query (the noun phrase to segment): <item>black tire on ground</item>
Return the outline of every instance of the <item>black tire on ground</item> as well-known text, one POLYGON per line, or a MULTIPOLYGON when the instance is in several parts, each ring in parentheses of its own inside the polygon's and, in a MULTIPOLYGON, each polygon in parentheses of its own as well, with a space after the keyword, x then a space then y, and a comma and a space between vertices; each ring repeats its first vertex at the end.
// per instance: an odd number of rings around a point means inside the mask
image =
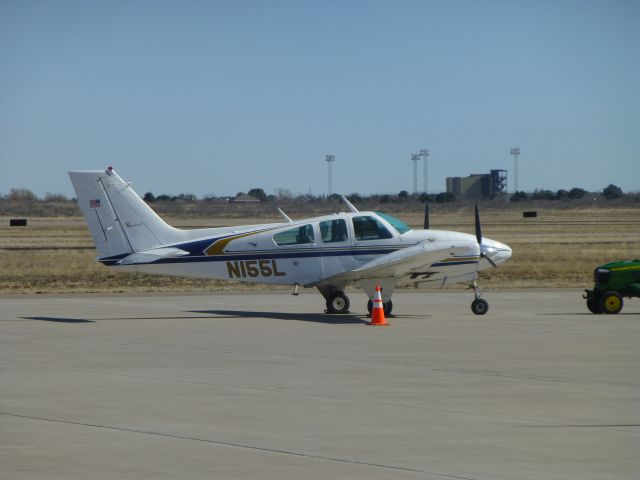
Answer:
MULTIPOLYGON (((388 303, 383 303, 383 308, 385 316, 386 316, 390 315, 393 309, 393 304, 391 300, 390 299, 388 303)), ((367 309, 370 316, 372 313, 373 307, 373 303, 370 299, 367 303, 367 309)))
POLYGON ((343 292, 339 291, 331 294, 326 301, 327 313, 334 314, 344 314, 349 313, 350 301, 346 294, 343 292))
POLYGON ((391 300, 390 299, 387 303, 383 303, 383 308, 385 316, 387 316, 391 315, 393 308, 393 304, 391 300))
POLYGON ((623 305, 623 300, 620 294, 614 291, 611 291, 604 294, 601 299, 600 304, 602 311, 606 314, 615 314, 619 313, 622 309, 623 305))
POLYGON ((602 314, 603 312, 600 303, 599 299, 596 297, 592 297, 587 299, 587 307, 591 313, 596 314, 602 314))
POLYGON ((489 308, 489 305, 487 301, 481 298, 477 298, 472 302, 471 307, 471 309, 474 314, 478 315, 482 315, 486 314, 489 308))

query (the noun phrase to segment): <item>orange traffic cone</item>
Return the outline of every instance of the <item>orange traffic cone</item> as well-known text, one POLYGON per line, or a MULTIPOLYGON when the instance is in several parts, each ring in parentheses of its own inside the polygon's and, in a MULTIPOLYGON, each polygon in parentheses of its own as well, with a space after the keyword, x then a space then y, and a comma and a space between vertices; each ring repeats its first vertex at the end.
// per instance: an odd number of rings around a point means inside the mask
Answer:
POLYGON ((374 295, 372 312, 371 317, 371 321, 367 323, 368 325, 381 326, 389 326, 385 318, 380 286, 376 285, 375 295, 374 295))

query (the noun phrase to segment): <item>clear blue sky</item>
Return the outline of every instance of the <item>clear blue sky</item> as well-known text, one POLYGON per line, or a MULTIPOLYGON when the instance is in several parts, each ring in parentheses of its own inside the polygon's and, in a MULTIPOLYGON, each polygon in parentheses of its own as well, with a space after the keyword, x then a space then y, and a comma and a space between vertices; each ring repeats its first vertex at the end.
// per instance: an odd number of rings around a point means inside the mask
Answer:
POLYGON ((64 1, 0 0, 0 194, 19 186, 38 192, 73 193, 65 171, 72 169, 101 169, 111 165, 140 192, 231 195, 255 187, 319 194, 327 192, 326 154, 335 154, 334 190, 345 193, 412 191, 411 154, 422 148, 431 149, 429 192, 445 191, 445 178, 501 168, 512 171, 511 146, 521 147, 519 186, 524 190, 580 187, 598 191, 612 182, 627 191, 640 191, 640 2, 631 0, 521 1, 336 1, 160 1, 64 1))

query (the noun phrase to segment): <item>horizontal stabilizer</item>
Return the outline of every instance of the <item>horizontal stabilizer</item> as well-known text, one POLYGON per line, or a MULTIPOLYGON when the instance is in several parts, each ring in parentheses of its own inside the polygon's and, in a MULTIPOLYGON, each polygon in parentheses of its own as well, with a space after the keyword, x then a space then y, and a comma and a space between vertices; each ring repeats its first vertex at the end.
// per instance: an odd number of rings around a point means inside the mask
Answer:
POLYGON ((134 253, 124 258, 117 263, 119 265, 123 265, 142 264, 151 263, 160 259, 180 257, 189 254, 189 252, 176 248, 168 247, 170 248, 162 248, 150 249, 134 253))

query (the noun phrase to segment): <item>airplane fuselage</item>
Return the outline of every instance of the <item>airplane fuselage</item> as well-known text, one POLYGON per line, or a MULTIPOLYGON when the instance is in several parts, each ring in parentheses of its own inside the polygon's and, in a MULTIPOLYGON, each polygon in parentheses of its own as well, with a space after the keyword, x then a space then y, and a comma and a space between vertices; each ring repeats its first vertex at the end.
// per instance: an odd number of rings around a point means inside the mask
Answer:
MULTIPOLYGON (((123 269, 146 273, 178 275, 250 282, 313 286, 342 272, 354 270, 380 257, 426 242, 430 244, 447 244, 465 247, 467 251, 416 270, 404 272, 415 280, 440 287, 472 278, 476 272, 492 266, 480 257, 475 236, 466 233, 436 230, 409 230, 401 233, 377 212, 337 213, 337 214, 288 223, 235 227, 231 234, 228 230, 216 236, 216 229, 204 230, 205 235, 192 241, 167 246, 187 252, 184 256, 163 258, 150 263, 127 263, 105 262, 123 269), (326 229, 339 224, 343 230, 338 238, 326 229), (374 219, 378 228, 361 229, 361 223, 372 224, 374 219)), ((504 252, 505 261, 511 253, 507 246, 485 238, 481 247, 489 247, 504 252)))
POLYGON ((391 296, 398 281, 402 279, 443 287, 449 284, 471 281, 476 296, 471 309, 477 314, 485 314, 489 304, 479 297, 475 280, 479 271, 507 260, 512 255, 509 246, 482 237, 479 215, 476 207, 476 235, 450 231, 412 229, 401 221, 383 212, 361 212, 343 197, 350 211, 294 221, 284 214, 286 222, 269 224, 189 230, 174 228, 162 220, 110 166, 105 171, 95 170, 69 172, 82 211, 99 254, 98 260, 105 265, 119 269, 139 272, 273 284, 293 285, 296 294, 299 286, 316 287, 324 297, 328 313, 345 313, 349 311, 349 300, 343 289, 348 285, 357 283, 367 294, 371 303, 376 292, 380 293, 386 311, 391 312, 391 296))

